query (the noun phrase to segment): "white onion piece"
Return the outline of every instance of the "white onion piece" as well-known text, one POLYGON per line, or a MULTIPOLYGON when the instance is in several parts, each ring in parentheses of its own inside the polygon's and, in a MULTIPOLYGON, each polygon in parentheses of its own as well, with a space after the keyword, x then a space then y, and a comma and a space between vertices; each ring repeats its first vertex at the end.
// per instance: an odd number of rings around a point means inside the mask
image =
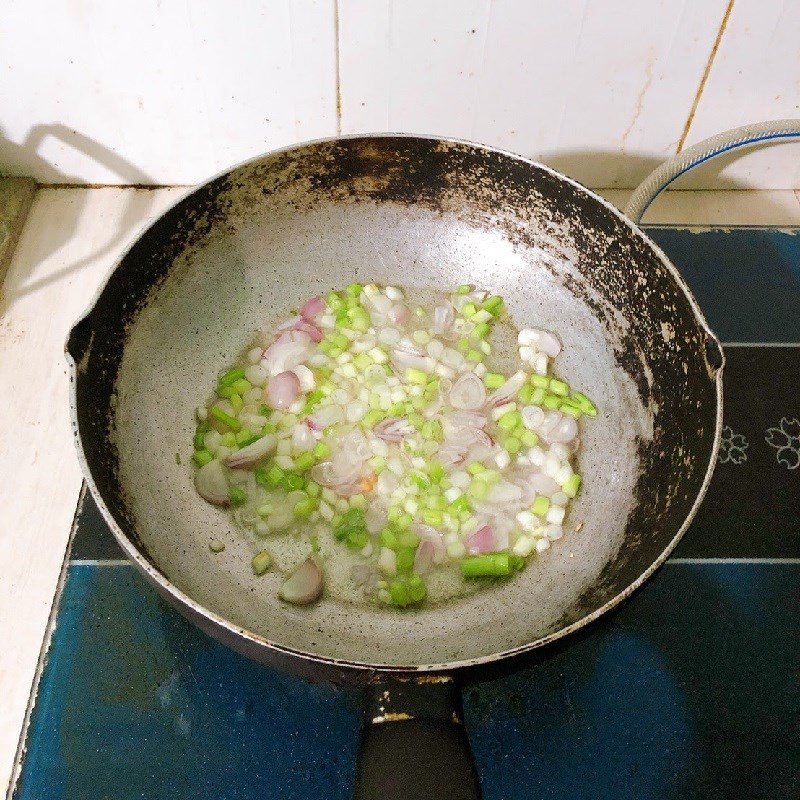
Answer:
POLYGON ((279 409, 285 409, 292 405, 298 398, 301 392, 300 380, 294 372, 288 371, 284 371, 270 378, 265 394, 268 403, 273 407, 279 409))
POLYGON ((577 436, 578 430, 578 426, 576 420, 568 415, 560 415, 561 419, 556 424, 549 427, 546 433, 542 433, 544 437, 548 442, 561 443, 569 442, 577 436))
POLYGON ((215 459, 201 467, 195 475, 194 481, 197 492, 207 501, 215 505, 229 505, 229 495, 227 479, 223 465, 219 460, 215 459))
POLYGON ((325 488, 330 488, 335 490, 339 487, 343 487, 352 484, 360 474, 360 465, 355 463, 348 466, 342 463, 336 463, 333 461, 324 461, 313 466, 309 472, 311 478, 325 488))
POLYGON ((539 472, 535 472, 531 479, 531 485, 535 492, 549 497, 562 489, 557 482, 551 478, 539 472))
POLYGON ((344 417, 344 412, 339 406, 333 405, 326 405, 316 409, 309 418, 311 421, 310 425, 318 430, 322 430, 341 421, 344 417))
POLYGON ((410 368, 414 369, 418 369, 428 373, 432 372, 435 366, 434 360, 428 356, 418 351, 414 352, 409 349, 398 346, 392 349, 392 365, 399 371, 403 371, 410 368))
POLYGON ((382 547, 378 559, 378 566, 385 574, 393 575, 397 573, 396 556, 394 551, 388 548, 382 547))
POLYGON ((322 593, 324 578, 321 566, 315 556, 310 556, 298 566, 280 588, 279 597, 285 601, 297 605, 306 605, 318 600, 322 593))
POLYGON ((256 387, 262 387, 269 377, 269 374, 266 368, 260 363, 250 364, 245 370, 245 376, 248 381, 256 387))
POLYGON ((552 333, 537 329, 523 329, 518 336, 518 341, 521 346, 527 346, 532 347, 552 358, 558 356, 562 348, 560 341, 552 333))
POLYGON ((453 324, 455 319, 455 310, 451 304, 449 303, 441 306, 437 306, 434 310, 432 332, 438 335, 449 331, 453 324))
POLYGON ((456 409, 463 410, 475 411, 482 407, 486 401, 486 390, 483 381, 476 375, 472 372, 467 372, 458 379, 450 390, 449 395, 450 404, 456 409))
POLYGON ((518 502, 522 496, 522 491, 520 487, 509 481, 501 480, 491 487, 487 495, 487 502, 496 505, 505 505, 509 503, 518 502))
POLYGON ((483 414, 465 410, 461 410, 453 413, 447 419, 447 421, 454 429, 465 428, 481 429, 487 424, 487 417, 483 414))
MULTIPOLYGON (((368 506, 365 513, 365 521, 368 532, 372 534, 376 534, 386 527, 388 520, 386 507, 378 502, 371 502, 368 506)), ((384 471, 382 475, 387 474, 384 471)))
POLYGON ((494 392, 489 399, 490 403, 494 406, 498 406, 506 402, 517 393, 527 380, 527 375, 522 371, 518 371, 494 392))
POLYGON ((522 420, 525 427, 531 430, 539 430, 545 419, 545 412, 537 406, 529 405, 522 408, 521 411, 522 420))
POLYGON ((240 449, 227 457, 226 462, 229 467, 237 469, 252 466, 261 460, 274 450, 277 441, 274 435, 268 434, 263 436, 254 442, 240 449))
POLYGON ((308 334, 302 331, 294 330, 283 332, 279 338, 266 350, 261 362, 272 376, 276 375, 291 369, 306 360, 314 350, 313 343, 308 334))
POLYGON ((383 470, 378 477, 376 485, 376 490, 380 495, 388 497, 399 488, 400 484, 399 479, 394 473, 389 470, 383 470))
POLYGON ((407 306, 403 304, 397 304, 392 306, 388 314, 389 320, 394 324, 400 326, 405 325, 409 318, 411 313, 407 306))
POLYGON ((293 427, 292 434, 292 446, 296 451, 303 452, 310 450, 316 445, 317 441, 310 429, 306 424, 299 423, 293 427))

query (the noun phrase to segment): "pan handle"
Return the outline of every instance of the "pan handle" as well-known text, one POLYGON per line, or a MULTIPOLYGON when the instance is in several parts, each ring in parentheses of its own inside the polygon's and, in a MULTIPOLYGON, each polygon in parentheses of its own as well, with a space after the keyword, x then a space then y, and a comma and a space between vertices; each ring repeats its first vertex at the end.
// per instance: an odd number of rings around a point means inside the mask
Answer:
POLYGON ((460 690, 449 676, 428 676, 417 678, 386 680, 365 689, 360 744, 357 758, 354 796, 357 800, 481 800, 481 790, 463 719, 460 690))

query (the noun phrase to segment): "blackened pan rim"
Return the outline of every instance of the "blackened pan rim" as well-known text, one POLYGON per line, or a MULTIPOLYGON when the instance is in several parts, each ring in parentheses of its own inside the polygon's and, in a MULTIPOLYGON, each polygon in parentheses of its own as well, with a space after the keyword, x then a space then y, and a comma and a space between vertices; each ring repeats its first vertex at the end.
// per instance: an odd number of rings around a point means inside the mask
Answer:
POLYGON ((695 298, 680 273, 657 244, 618 209, 602 197, 576 181, 545 165, 504 149, 485 145, 465 139, 429 135, 384 132, 372 134, 352 134, 314 139, 280 148, 243 161, 218 173, 199 186, 191 187, 182 193, 149 224, 114 263, 88 305, 87 310, 70 329, 65 346, 70 378, 70 414, 78 460, 85 479, 102 515, 123 551, 141 573, 181 607, 194 613, 233 636, 290 659, 343 671, 354 671, 365 674, 404 674, 451 673, 497 662, 540 649, 565 637, 598 619, 636 592, 663 564, 677 545, 695 516, 708 488, 717 460, 722 431, 724 353, 717 337, 711 330, 695 298), (501 155, 544 171, 591 197, 620 220, 656 254, 689 302, 698 325, 721 355, 721 367, 709 371, 709 376, 716 384, 716 408, 715 431, 710 457, 702 484, 693 505, 675 536, 647 569, 623 590, 600 607, 564 628, 528 643, 475 658, 438 663, 397 665, 346 660, 316 654, 279 644, 233 624, 194 600, 171 582, 124 533, 109 510, 95 482, 84 453, 78 421, 77 400, 78 365, 83 354, 71 353, 69 346, 73 333, 81 325, 89 322, 91 315, 110 279, 135 245, 171 210, 213 181, 241 168, 268 158, 318 145, 346 141, 369 140, 378 138, 420 140, 464 146, 487 153, 501 155))

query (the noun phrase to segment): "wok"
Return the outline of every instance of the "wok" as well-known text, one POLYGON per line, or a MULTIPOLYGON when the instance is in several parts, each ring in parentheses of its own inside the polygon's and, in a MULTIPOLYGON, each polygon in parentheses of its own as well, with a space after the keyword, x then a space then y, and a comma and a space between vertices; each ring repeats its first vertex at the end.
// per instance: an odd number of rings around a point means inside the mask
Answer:
MULTIPOLYGON (((310 678, 365 686, 364 726, 356 780, 356 797, 479 797, 479 786, 461 721, 458 685, 563 638, 616 606, 646 581, 673 550, 700 502, 716 460, 721 424, 722 350, 677 270, 646 235, 604 200, 553 170, 505 152, 457 140, 390 135, 336 138, 273 152, 230 170, 188 195, 151 225, 121 259, 90 309, 71 331, 66 348, 71 367, 73 424, 86 480, 120 546, 156 589, 195 624, 247 657, 310 678), (190 453, 194 410, 252 332, 309 297, 356 280, 403 285, 417 292, 471 282, 503 295, 516 323, 556 330, 566 346, 557 369, 598 403, 600 415, 582 426, 579 468, 586 481, 569 519, 584 523, 510 581, 450 602, 409 612, 355 603, 334 581, 321 601, 310 609, 288 606, 276 598, 280 575, 253 576, 248 566, 254 545, 232 528, 226 515, 201 501, 193 487, 191 466, 176 463, 176 453, 190 453), (228 543, 223 554, 209 553, 212 536, 228 543)), ((288 552, 286 564, 303 556, 288 552)))

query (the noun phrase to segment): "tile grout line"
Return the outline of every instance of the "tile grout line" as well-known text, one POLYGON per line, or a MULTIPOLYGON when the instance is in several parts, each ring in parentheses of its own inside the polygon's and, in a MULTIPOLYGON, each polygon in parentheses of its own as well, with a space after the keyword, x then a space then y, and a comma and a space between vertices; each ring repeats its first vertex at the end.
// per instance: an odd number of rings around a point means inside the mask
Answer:
POLYGON ((340 37, 340 10, 339 6, 340 0, 333 0, 334 20, 334 40, 335 50, 334 54, 335 70, 335 95, 336 131, 337 136, 340 136, 342 132, 342 104, 341 81, 341 69, 340 52, 341 48, 340 37))
POLYGON ((680 153, 683 149, 691 127, 714 62, 733 8, 734 0, 728 0, 727 6, 722 18, 721 23, 707 61, 704 72, 702 76, 676 149, 676 154, 680 153))

